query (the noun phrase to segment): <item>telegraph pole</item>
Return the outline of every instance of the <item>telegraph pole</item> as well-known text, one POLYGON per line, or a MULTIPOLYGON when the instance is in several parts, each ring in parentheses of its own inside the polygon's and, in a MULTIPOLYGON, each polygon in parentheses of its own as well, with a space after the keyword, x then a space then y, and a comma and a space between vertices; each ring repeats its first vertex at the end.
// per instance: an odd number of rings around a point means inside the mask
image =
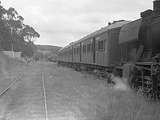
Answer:
POLYGON ((13 57, 13 59, 15 55, 14 54, 13 42, 12 33, 13 28, 11 26, 11 48, 13 57))

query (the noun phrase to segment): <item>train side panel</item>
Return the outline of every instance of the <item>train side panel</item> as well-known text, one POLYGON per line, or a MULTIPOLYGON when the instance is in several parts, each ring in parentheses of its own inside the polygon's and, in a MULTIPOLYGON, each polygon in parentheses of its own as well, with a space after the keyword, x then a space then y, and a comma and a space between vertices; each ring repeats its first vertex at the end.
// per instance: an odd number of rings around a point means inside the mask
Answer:
POLYGON ((67 46, 69 47, 63 48, 63 49, 59 51, 58 56, 58 61, 63 62, 72 62, 72 46, 67 46))
POLYGON ((81 47, 81 52, 82 58, 81 59, 81 63, 89 64, 93 64, 93 46, 92 48, 93 44, 93 39, 86 39, 88 40, 84 40, 81 44, 82 44, 81 47))
POLYGON ((106 47, 108 48, 106 48, 108 51, 108 65, 112 65, 110 66, 115 65, 116 65, 120 64, 121 54, 119 43, 119 37, 120 29, 122 28, 118 27, 120 28, 115 28, 108 31, 108 37, 109 37, 108 41, 108 45, 106 47))
POLYGON ((80 58, 81 60, 81 47, 80 43, 73 45, 73 63, 80 63, 81 62, 80 58))
POLYGON ((65 49, 64 54, 64 60, 62 61, 67 62, 68 62, 68 57, 69 59, 68 54, 68 53, 67 49, 65 49))
POLYGON ((68 49, 67 53, 68 61, 68 62, 72 62, 72 47, 71 45, 68 49))
POLYGON ((118 28, 111 29, 104 33, 96 37, 96 63, 95 63, 96 65, 107 66, 111 66, 115 65, 120 64, 120 52, 119 41, 119 37, 120 27, 118 28))
POLYGON ((106 47, 108 43, 108 33, 106 32, 102 34, 97 36, 96 38, 95 36, 95 64, 98 65, 103 66, 107 66, 108 64, 108 48, 106 47))

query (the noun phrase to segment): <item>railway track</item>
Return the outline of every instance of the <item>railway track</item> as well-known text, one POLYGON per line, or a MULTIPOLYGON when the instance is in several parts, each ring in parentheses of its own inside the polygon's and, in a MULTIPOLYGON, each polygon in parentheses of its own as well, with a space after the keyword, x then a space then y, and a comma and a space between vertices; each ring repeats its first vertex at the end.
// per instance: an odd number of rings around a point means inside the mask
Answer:
MULTIPOLYGON (((45 73, 43 72, 41 72, 41 77, 42 83, 41 81, 42 85, 42 90, 43 104, 44 108, 43 106, 44 110, 45 120, 49 120, 48 117, 48 113, 47 98, 46 88, 45 79, 45 73)), ((12 80, 8 86, 0 92, 0 97, 4 96, 4 94, 5 96, 8 91, 9 93, 9 89, 10 91, 13 86, 14 88, 14 86, 18 81, 22 80, 22 75, 18 75, 18 77, 12 80)))
MULTIPOLYGON (((39 100, 38 106, 39 106, 37 110, 36 108, 35 114, 39 112, 40 111, 41 111, 39 115, 42 117, 39 117, 45 120, 49 120, 50 119, 49 112, 52 112, 52 110, 50 109, 49 108, 49 103, 52 101, 49 101, 49 96, 48 98, 49 92, 48 94, 49 90, 47 93, 48 86, 46 82, 47 78, 47 73, 46 75, 45 70, 41 71, 39 71, 40 73, 38 78, 36 76, 37 81, 38 79, 39 78, 40 79, 39 82, 40 83, 35 90, 37 89, 40 93, 38 97, 38 99, 42 98, 41 101, 41 102, 39 100), (41 104, 39 104, 40 102, 41 104), (50 110, 51 110, 51 111, 48 111, 50 110)), ((17 75, 17 77, 15 77, 5 89, 0 92, 0 98, 2 98, 3 100, 4 95, 7 96, 11 94, 6 94, 12 92, 13 88, 12 90, 13 87, 14 89, 17 84, 17 82, 21 81, 24 82, 24 84, 18 84, 20 85, 25 85, 25 83, 26 82, 22 80, 28 80, 24 78, 23 79, 24 75, 17 75)), ((20 93, 16 91, 18 91, 22 89, 23 89, 23 87, 18 87, 18 89, 12 93, 13 99, 12 97, 8 98, 12 100, 11 101, 15 99, 17 99, 15 100, 19 99, 23 100, 20 98, 16 98, 15 95, 20 93)), ((56 97, 60 97, 64 98, 71 99, 69 96, 61 94, 62 93, 56 93, 58 92, 53 91, 56 96, 56 97)), ((12 113, 12 111, 10 112, 13 114, 9 115, 8 114, 8 113, 2 117, 6 116, 10 118, 11 117, 18 113, 12 113)), ((24 98, 22 99, 26 100, 29 95, 30 97, 30 93, 28 96, 28 93, 24 93, 27 94, 23 96, 24 98)), ((19 106, 19 102, 15 103, 14 106, 16 108, 15 106, 19 106)), ((8 109, 5 111, 9 111, 9 109, 8 109)), ((24 89, 29 90, 25 88, 24 88, 24 89)), ((24 94, 22 93, 21 93, 19 94, 24 94)), ((19 97, 19 96, 20 95, 16 96, 19 97)), ((20 116, 20 115, 21 114, 17 115, 20 116)), ((34 83, 33 84, 34 86, 34 83)), ((31 88, 32 90, 32 87, 31 88)), ((34 95, 34 92, 33 93, 34 95)), ((27 106, 27 103, 26 104, 27 106)), ((25 113, 25 110, 24 111, 25 113)))
POLYGON ((43 71, 41 74, 42 81, 43 93, 44 105, 45 119, 45 120, 49 120, 48 117, 48 112, 47 99, 46 89, 45 82, 45 73, 43 71))
POLYGON ((3 90, 0 92, 0 97, 4 95, 10 88, 14 86, 17 82, 21 80, 23 75, 18 75, 18 77, 17 78, 12 80, 10 84, 3 90))

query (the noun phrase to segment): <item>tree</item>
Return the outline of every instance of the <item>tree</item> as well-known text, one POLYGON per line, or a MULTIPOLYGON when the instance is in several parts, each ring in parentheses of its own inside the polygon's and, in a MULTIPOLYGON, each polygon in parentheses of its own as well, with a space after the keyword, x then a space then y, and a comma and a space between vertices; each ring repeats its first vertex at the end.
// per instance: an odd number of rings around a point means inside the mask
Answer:
POLYGON ((23 36, 25 40, 30 41, 34 41, 32 39, 37 37, 38 39, 40 36, 41 35, 37 32, 36 32, 34 28, 29 26, 30 25, 24 25, 24 27, 22 31, 22 36, 23 36))
POLYGON ((1 1, 0 3, 0 49, 9 50, 19 51, 23 52, 27 56, 31 57, 32 56, 34 51, 35 51, 34 38, 39 38, 40 36, 40 34, 32 27, 23 23, 24 19, 21 15, 19 15, 17 11, 12 7, 8 8, 10 9, 6 9, 1 5, 1 1))
POLYGON ((5 12, 6 14, 6 10, 1 4, 1 0, 0 3, 0 20, 2 20, 4 16, 5 12))

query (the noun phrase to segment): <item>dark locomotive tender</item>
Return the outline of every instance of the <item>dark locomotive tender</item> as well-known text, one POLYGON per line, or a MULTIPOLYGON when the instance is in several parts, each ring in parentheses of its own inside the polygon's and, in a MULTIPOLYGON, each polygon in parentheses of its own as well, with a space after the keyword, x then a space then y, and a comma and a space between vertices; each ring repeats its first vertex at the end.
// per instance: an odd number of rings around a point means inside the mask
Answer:
POLYGON ((156 0, 153 2, 154 6, 154 10, 147 10, 141 13, 141 18, 137 20, 131 22, 122 20, 118 21, 114 21, 113 23, 109 23, 108 26, 101 29, 92 33, 77 41, 70 44, 59 51, 58 58, 58 62, 62 64, 67 64, 73 67, 79 68, 83 67, 101 69, 110 71, 114 69, 114 71, 118 71, 119 74, 124 77, 128 77, 129 84, 133 87, 137 89, 141 89, 145 93, 153 95, 155 97, 159 97, 160 93, 160 0, 156 0), (128 75, 125 74, 126 69, 130 70, 128 75))

